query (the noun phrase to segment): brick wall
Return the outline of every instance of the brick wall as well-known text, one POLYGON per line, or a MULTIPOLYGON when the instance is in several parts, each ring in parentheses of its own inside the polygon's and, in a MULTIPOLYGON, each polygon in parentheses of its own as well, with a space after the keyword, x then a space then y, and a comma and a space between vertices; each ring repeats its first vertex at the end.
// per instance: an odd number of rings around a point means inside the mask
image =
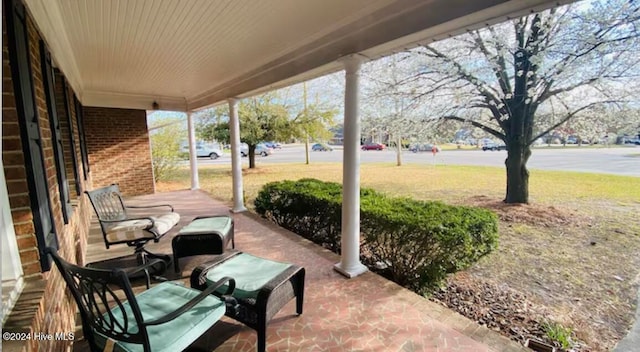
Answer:
MULTIPOLYGON (((52 138, 41 69, 39 42, 41 38, 32 19, 27 18, 30 59, 36 106, 39 122, 47 186, 52 208, 53 223, 59 242, 59 254, 67 260, 84 265, 91 216, 93 211, 86 196, 77 196, 71 155, 76 154, 80 189, 85 190, 115 182, 119 183, 125 195, 145 194, 154 192, 151 158, 145 111, 139 110, 96 108, 85 108, 84 118, 86 142, 92 171, 86 181, 83 175, 76 110, 73 101, 74 91, 67 87, 69 101, 65 109, 62 81, 64 72, 56 75, 56 108, 60 121, 66 174, 70 185, 73 209, 69 222, 65 225, 61 207, 52 138), (71 124, 67 119, 66 108, 71 115, 71 124), (72 135, 76 145, 71 144, 72 135)), ((3 44, 2 157, 7 185, 9 200, 22 266, 25 276, 25 287, 11 314, 3 326, 4 331, 57 333, 75 331, 75 321, 76 307, 57 269, 41 273, 34 223, 34 216, 31 206, 21 131, 14 92, 6 31, 5 14, 3 10, 3 44)), ((25 342, 3 342, 3 349, 27 351, 71 351, 72 341, 32 341, 25 342)))
MULTIPOLYGON (((16 108, 6 29, 5 11, 3 11, 3 49, 2 54, 3 76, 2 123, 2 163, 5 172, 10 206, 22 266, 25 276, 25 287, 11 314, 3 326, 3 331, 40 332, 54 333, 75 331, 75 317, 76 307, 57 269, 45 273, 41 271, 30 200, 19 118, 16 108)), ((52 208, 52 213, 59 243, 59 253, 69 261, 84 264, 90 219, 93 211, 86 197, 81 197, 74 205, 74 210, 67 225, 63 220, 58 189, 55 160, 53 153, 50 127, 41 73, 39 43, 40 37, 34 23, 28 19, 28 32, 30 56, 36 103, 43 149, 47 186, 52 208)), ((38 351, 71 351, 72 341, 31 341, 25 342, 11 342, 3 341, 2 346, 8 350, 38 351)), ((88 189, 92 186, 90 176, 88 180, 81 179, 81 186, 88 189)), ((63 137, 63 143, 70 146, 69 133, 63 137)))
POLYGON ((123 194, 128 196, 154 193, 154 185, 149 138, 147 127, 146 114, 144 110, 84 107, 84 117, 86 140, 94 187, 106 186, 114 183, 118 183, 123 194))

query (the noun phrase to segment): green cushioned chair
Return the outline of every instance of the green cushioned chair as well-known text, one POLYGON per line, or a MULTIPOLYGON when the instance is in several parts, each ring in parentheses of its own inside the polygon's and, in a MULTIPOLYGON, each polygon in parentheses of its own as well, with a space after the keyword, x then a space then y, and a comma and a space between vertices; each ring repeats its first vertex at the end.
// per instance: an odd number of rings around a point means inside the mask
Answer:
POLYGON ((122 351, 167 352, 182 351, 207 331, 227 312, 236 308, 236 300, 229 296, 235 288, 235 280, 225 277, 213 284, 206 290, 200 291, 171 282, 163 282, 134 296, 128 276, 135 273, 151 265, 165 265, 162 260, 154 259, 142 266, 134 269, 117 269, 109 270, 81 267, 67 262, 60 257, 54 249, 47 249, 59 269, 79 308, 82 319, 84 336, 88 341, 92 351, 122 351), (210 294, 224 286, 226 288, 220 298, 210 294), (124 294, 124 301, 121 294, 115 294, 120 289, 124 294))
POLYGON ((221 297, 227 287, 218 285, 220 279, 226 276, 233 277, 235 286, 232 295, 237 301, 237 305, 234 310, 226 310, 226 315, 256 330, 258 336, 257 343, 257 351, 262 352, 266 351, 266 331, 268 322, 273 318, 284 305, 296 297, 296 314, 302 314, 303 308, 305 269, 296 265, 274 261, 237 251, 228 251, 213 259, 196 267, 191 274, 191 287, 201 290, 208 290, 217 286, 213 294, 221 297))

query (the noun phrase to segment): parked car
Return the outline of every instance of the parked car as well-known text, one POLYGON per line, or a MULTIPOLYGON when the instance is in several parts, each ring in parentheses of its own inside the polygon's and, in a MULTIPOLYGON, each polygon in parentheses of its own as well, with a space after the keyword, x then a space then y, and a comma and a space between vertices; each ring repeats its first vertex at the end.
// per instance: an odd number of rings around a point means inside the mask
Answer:
POLYGON ((417 143, 410 146, 409 150, 415 153, 420 152, 432 152, 435 145, 436 151, 437 152, 441 152, 440 148, 436 145, 428 143, 424 144, 417 143))
POLYGON ((281 149, 281 144, 276 142, 272 142, 274 141, 270 142, 264 142, 264 145, 269 148, 274 149, 281 149))
POLYGON ((387 147, 383 144, 379 143, 367 143, 363 145, 362 145, 361 149, 364 150, 383 150, 387 147))
POLYGON ((506 150, 506 145, 504 144, 499 144, 495 142, 491 141, 486 143, 482 146, 482 150, 485 151, 489 150, 493 151, 506 150))
MULTIPOLYGON (((218 144, 212 143, 196 142, 196 153, 197 157, 208 157, 213 160, 217 159, 223 155, 223 153, 218 144)), ((188 153, 189 153, 189 144, 182 144, 182 151, 188 153)))
MULTIPOLYGON (((264 157, 265 157, 272 154, 273 150, 262 143, 261 143, 256 146, 255 153, 256 155, 260 155, 264 157)), ((242 157, 247 157, 249 153, 248 151, 249 149, 247 144, 242 142, 241 146, 240 151, 242 157)))
POLYGON ((333 148, 325 144, 319 143, 317 143, 313 145, 311 149, 313 151, 333 151, 333 148))
POLYGON ((571 135, 566 138, 566 144, 589 144, 589 140, 580 138, 580 137, 572 135, 571 135))
POLYGON ((627 144, 631 144, 640 145, 640 138, 624 137, 622 139, 622 143, 627 144))

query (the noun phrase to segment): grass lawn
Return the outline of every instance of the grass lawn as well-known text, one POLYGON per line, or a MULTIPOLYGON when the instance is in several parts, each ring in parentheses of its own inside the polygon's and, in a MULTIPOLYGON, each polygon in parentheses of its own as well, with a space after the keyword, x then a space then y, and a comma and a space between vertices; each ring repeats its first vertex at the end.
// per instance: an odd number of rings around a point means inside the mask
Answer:
MULTIPOLYGON (((597 174, 532 170, 530 174, 530 205, 506 205, 501 202, 505 192, 506 177, 504 168, 465 166, 437 166, 408 164, 401 167, 383 163, 361 165, 361 184, 394 196, 408 196, 416 199, 439 200, 449 203, 487 207, 497 212, 500 218, 500 245, 496 251, 482 259, 466 273, 475 279, 505 285, 523 293, 531 300, 549 310, 549 314, 554 320, 574 329, 578 337, 596 351, 609 350, 626 332, 633 317, 640 270, 640 224, 637 217, 640 212, 640 178, 597 174)), ((342 182, 342 163, 315 163, 310 165, 298 164, 273 164, 250 170, 242 170, 246 206, 252 208, 256 194, 266 182, 311 177, 327 181, 342 182)), ((232 193, 231 166, 200 166, 200 183, 202 188, 218 199, 230 202, 232 193)), ((176 172, 174 176, 158 184, 158 191, 189 188, 189 170, 185 168, 176 172)))

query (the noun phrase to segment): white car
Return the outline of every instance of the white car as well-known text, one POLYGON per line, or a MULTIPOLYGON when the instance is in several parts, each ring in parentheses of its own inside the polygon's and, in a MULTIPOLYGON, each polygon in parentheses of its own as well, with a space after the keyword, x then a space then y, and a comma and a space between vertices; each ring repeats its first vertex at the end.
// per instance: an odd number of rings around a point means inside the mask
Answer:
MULTIPOLYGON (((264 157, 265 157, 272 154, 273 150, 262 143, 261 143, 256 146, 255 153, 256 155, 260 155, 264 157)), ((241 144, 240 152, 242 157, 247 157, 248 155, 248 146, 245 142, 241 144)))
MULTIPOLYGON (((213 160, 217 159, 223 155, 223 153, 219 146, 215 143, 211 143, 197 142, 196 145, 196 153, 197 157, 208 157, 213 160)), ((189 148, 188 144, 182 147, 185 152, 189 153, 189 148)))

